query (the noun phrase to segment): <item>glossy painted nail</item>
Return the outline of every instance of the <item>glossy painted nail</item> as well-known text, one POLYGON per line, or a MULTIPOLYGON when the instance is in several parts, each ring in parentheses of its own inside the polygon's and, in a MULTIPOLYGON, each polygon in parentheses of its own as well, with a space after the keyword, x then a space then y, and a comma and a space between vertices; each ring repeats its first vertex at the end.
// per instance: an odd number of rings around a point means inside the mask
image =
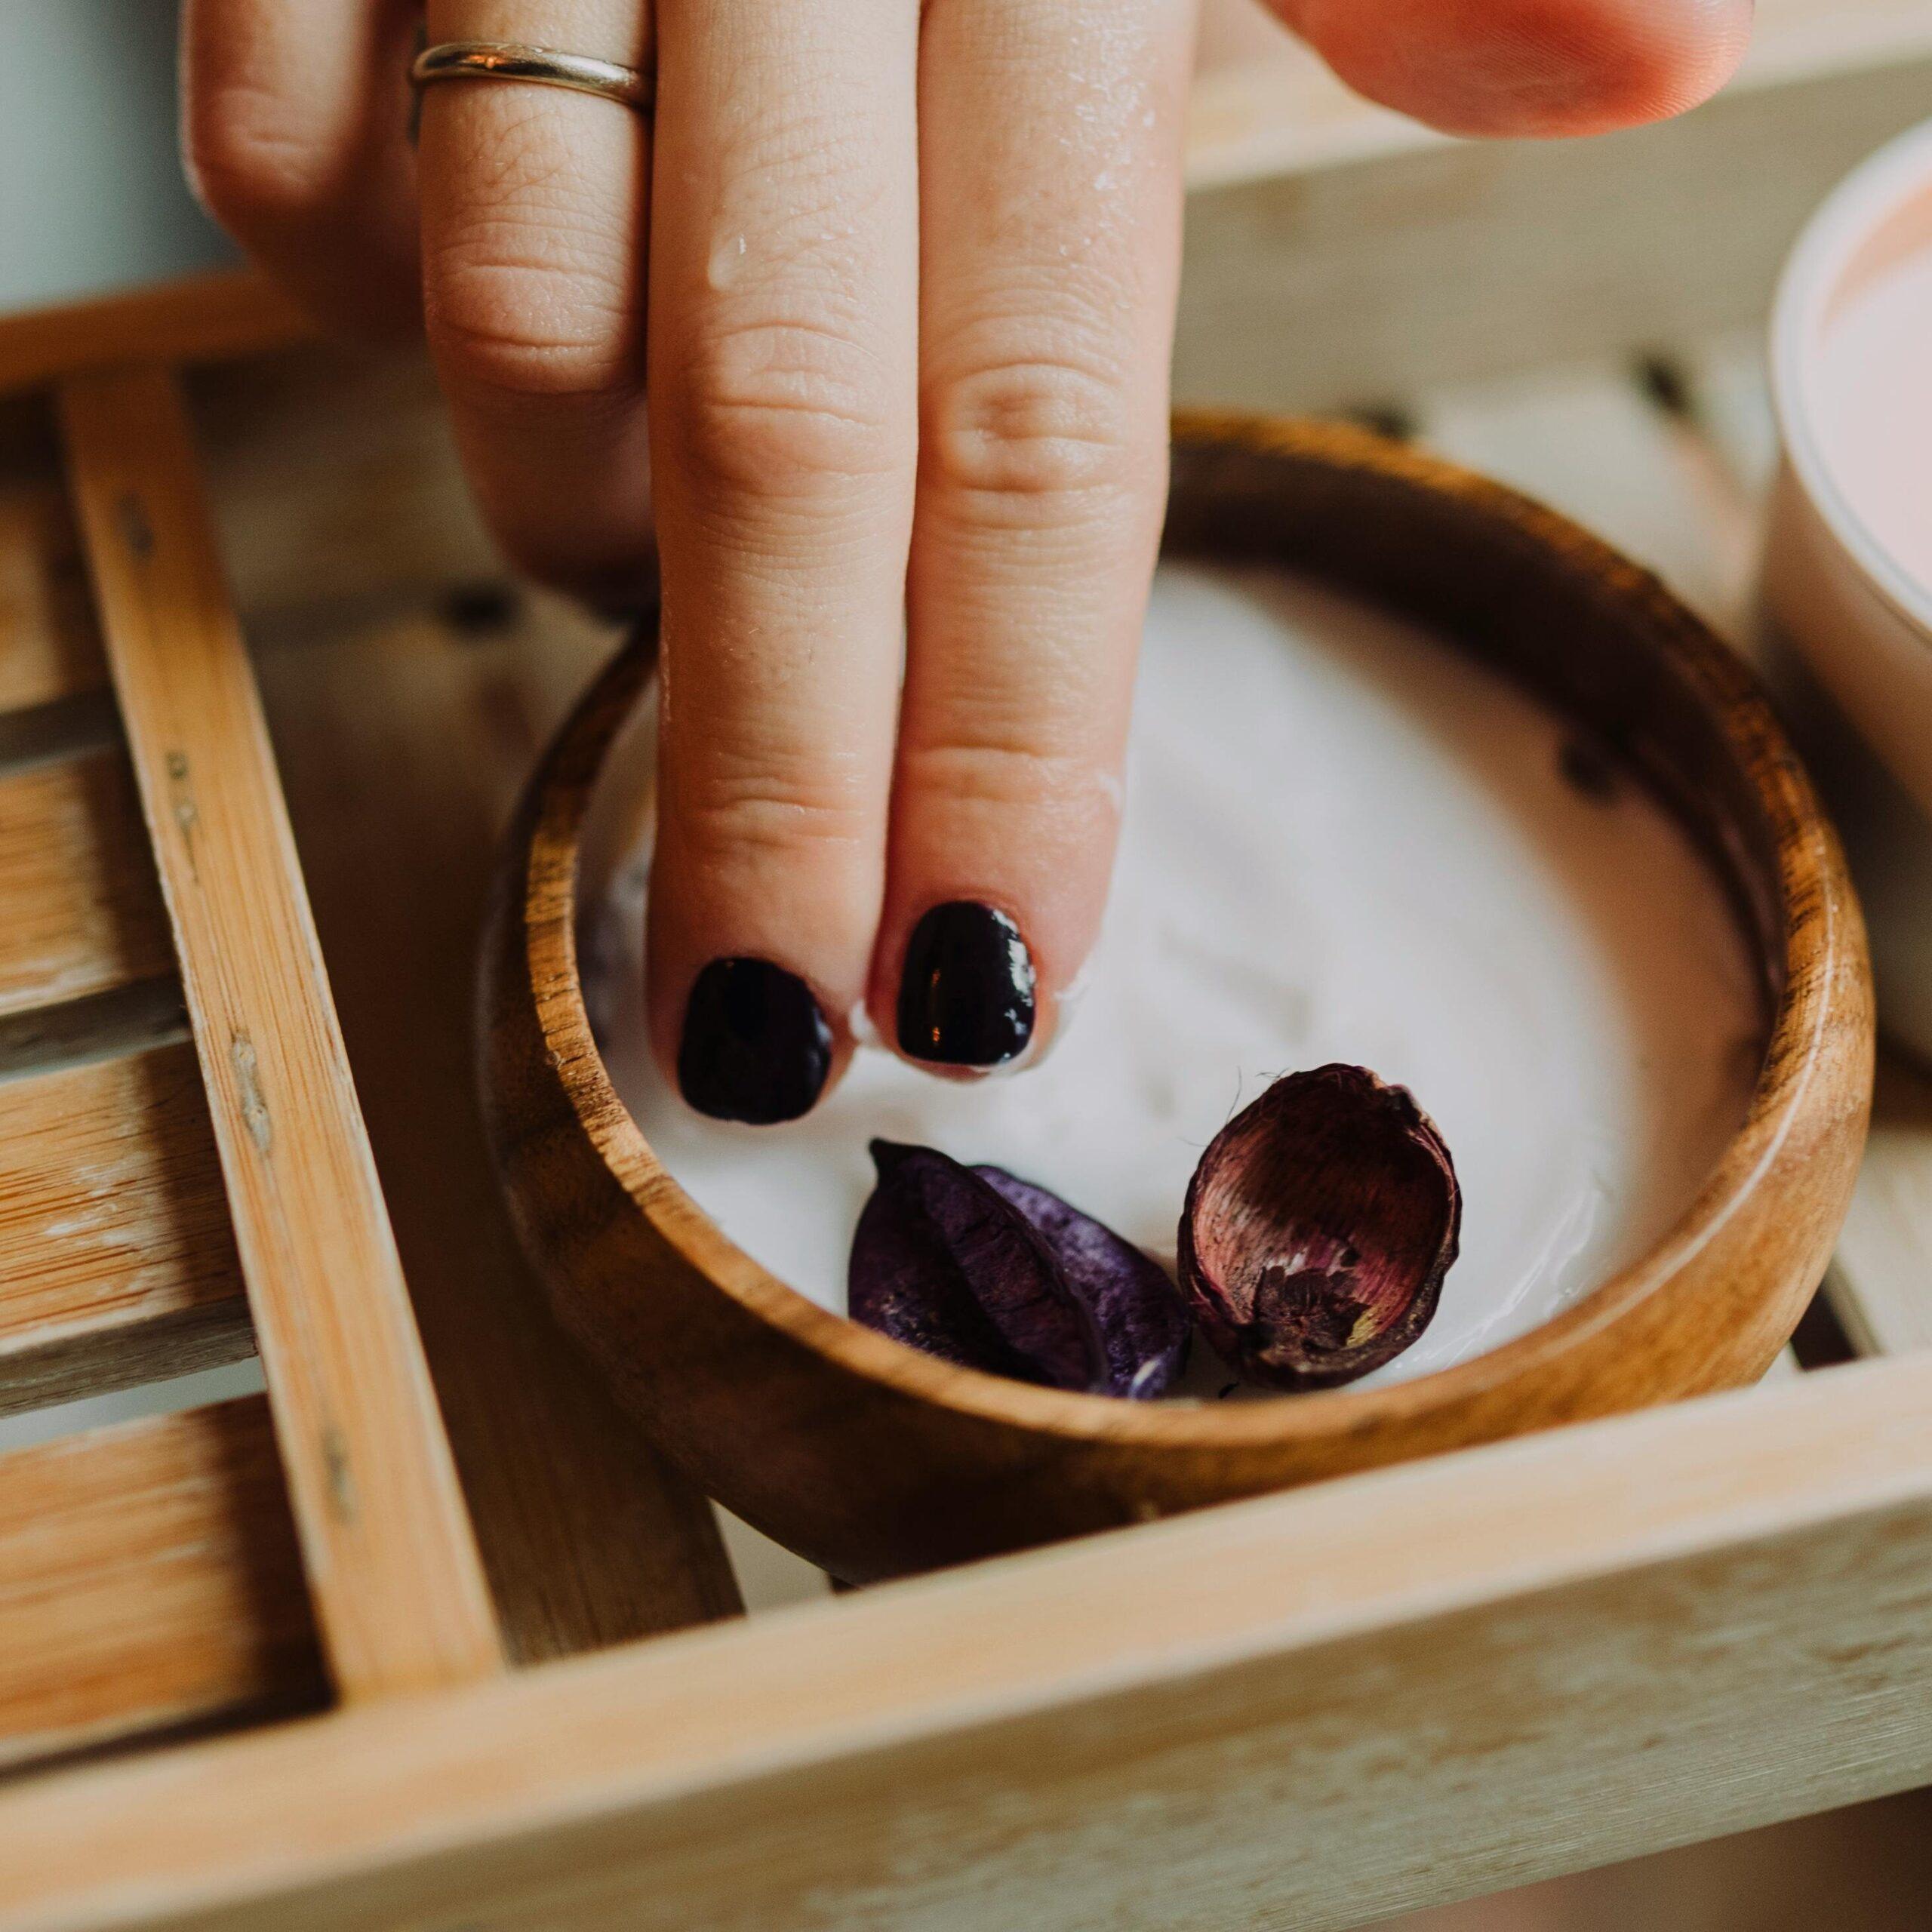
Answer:
POLYGON ((920 918, 907 945, 896 1017, 900 1049, 910 1057, 934 1063, 971 1067, 993 1066, 1012 1060, 1024 1051, 1032 1035, 1036 1014, 1033 962, 1017 926, 1009 916, 982 903, 961 901, 937 906, 920 918))
POLYGON ((732 958, 712 961, 697 975, 688 1002, 676 1068, 680 1089, 689 1105, 712 1118, 763 1125, 796 1119, 810 1111, 823 1089, 832 1058, 832 1036, 822 1012, 806 984, 795 975, 762 959, 732 958))

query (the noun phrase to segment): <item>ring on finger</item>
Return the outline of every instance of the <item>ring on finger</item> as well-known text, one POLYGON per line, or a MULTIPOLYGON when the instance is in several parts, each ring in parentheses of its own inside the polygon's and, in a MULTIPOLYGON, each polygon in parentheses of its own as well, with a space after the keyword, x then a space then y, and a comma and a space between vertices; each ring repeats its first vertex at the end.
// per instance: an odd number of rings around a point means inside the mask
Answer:
POLYGON ((424 48, 412 63, 410 78, 419 89, 435 81, 494 79, 521 82, 563 88, 608 98, 648 116, 655 103, 655 76, 616 62, 521 43, 459 40, 424 48))

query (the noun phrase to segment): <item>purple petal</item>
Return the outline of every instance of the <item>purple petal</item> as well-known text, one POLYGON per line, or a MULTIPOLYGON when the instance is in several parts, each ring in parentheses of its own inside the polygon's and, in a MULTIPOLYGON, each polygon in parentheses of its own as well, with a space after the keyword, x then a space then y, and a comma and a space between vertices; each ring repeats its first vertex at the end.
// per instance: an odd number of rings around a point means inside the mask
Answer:
POLYGON ((982 1165, 971 1170, 1028 1219, 1052 1250, 1073 1292, 1093 1311, 1106 1352, 1107 1392, 1118 1396, 1149 1400, 1166 1392, 1186 1365, 1192 1322, 1183 1300, 1164 1270, 1144 1252, 1049 1191, 995 1167, 982 1165))
POLYGON ((913 1346, 964 1365, 1064 1389, 1100 1391, 1107 1386, 1107 1358, 1093 1312, 1073 1292, 1051 1248, 1026 1217, 972 1170, 934 1150, 875 1140, 871 1147, 880 1180, 857 1224, 848 1269, 849 1305, 852 1318, 913 1346))

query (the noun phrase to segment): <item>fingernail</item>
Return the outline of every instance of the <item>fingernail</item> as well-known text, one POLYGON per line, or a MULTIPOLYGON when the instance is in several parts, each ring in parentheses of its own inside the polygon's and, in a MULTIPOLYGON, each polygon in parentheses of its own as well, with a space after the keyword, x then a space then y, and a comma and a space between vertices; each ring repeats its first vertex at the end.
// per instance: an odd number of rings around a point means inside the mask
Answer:
POLYGON ((762 1125, 796 1119, 810 1111, 822 1093, 833 1057, 832 1032, 809 989, 798 977, 762 959, 734 958, 712 961, 697 975, 687 1004, 676 1068, 680 1089, 691 1106, 712 1118, 762 1125))
POLYGON ((918 921, 908 944, 897 1006, 897 1028, 901 1051, 921 1061, 965 1066, 992 1066, 1012 1060, 1025 1049, 1033 1032, 1035 1014, 1034 967, 1019 927, 1008 915, 977 902, 953 902, 931 909, 918 921))

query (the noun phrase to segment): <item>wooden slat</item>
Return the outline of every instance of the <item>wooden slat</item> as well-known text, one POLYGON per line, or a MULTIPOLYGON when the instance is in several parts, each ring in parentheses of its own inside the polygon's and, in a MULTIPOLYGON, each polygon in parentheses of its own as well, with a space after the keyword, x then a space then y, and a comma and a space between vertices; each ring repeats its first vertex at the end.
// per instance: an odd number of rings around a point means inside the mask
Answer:
POLYGON ((246 356, 309 334, 312 328, 288 298, 251 269, 213 272, 68 305, 0 316, 0 395, 143 357, 180 364, 246 356))
POLYGON ((324 1696, 321 1672, 265 1405, 257 1398, 73 1437, 0 1456, 0 1767, 134 1735, 314 1706, 324 1696))
POLYGON ((174 954, 133 780, 125 755, 115 749, 0 778, 0 1017, 54 1004, 170 973, 174 954))
POLYGON ((1768 496, 1778 457, 1778 433, 1769 389, 1765 331, 1761 328, 1694 346, 1684 358, 1690 386, 1690 398, 1695 416, 1748 502, 1761 509, 1768 496))
POLYGON ((1036 1932, 1222 1932, 1269 1925, 1316 1932, 1907 1787, 1932 1770, 1932 1364, 1911 1360, 1835 1368, 1787 1384, 1477 1451, 512 1676, 469 1694, 365 1709, 0 1795, 0 1925, 8 1932, 287 1932, 422 1924, 488 1932, 767 1932, 774 1926, 923 1932, 1013 1924, 1036 1932))
POLYGON ((488 1674, 502 1660, 487 1591, 435 1404, 331 1000, 251 672, 226 596, 177 394, 165 374, 134 369, 78 377, 59 392, 70 473, 112 669, 165 891, 306 1565, 332 1675, 345 1697, 408 1690, 488 1674))
POLYGON ((1216 157, 1196 144, 1174 367, 1182 401, 1277 410, 1374 405, 1416 386, 1641 350, 1759 324, 1792 236, 1830 187, 1881 141, 1924 118, 1932 71, 1922 0, 1900 0, 1918 17, 1894 39, 1875 35, 1869 58, 1822 63, 1794 45, 1788 61, 1764 57, 1756 85, 1737 85, 1683 119, 1595 142, 1446 143, 1338 109, 1325 125, 1263 66, 1230 77, 1235 95, 1217 110, 1232 132, 1216 157), (1303 125, 1319 131, 1312 146, 1294 137, 1303 125))
POLYGON ((51 481, 44 483, 0 482, 0 712, 39 706, 105 686, 107 674, 89 603, 77 539, 65 496, 51 481))
POLYGON ((179 983, 170 973, 54 1005, 38 1007, 0 1017, 0 1084, 102 1062, 186 1041, 190 1033, 179 983))
POLYGON ((475 949, 502 826, 543 738, 609 648, 608 632, 547 602, 485 635, 457 634, 420 614, 265 654, 263 689, 343 1029, 423 1339, 506 1636, 523 1661, 658 1632, 735 1611, 740 1600, 705 1501, 661 1460, 554 1323, 521 1254, 491 1163, 476 1100, 472 1014, 475 949))
POLYGON ((0 1085, 0 1414, 191 1371, 245 1355, 253 1346, 221 1178, 193 1051, 181 1045, 0 1085))
POLYGON ((1862 1354, 1898 1354, 1932 1346, 1932 1079, 1895 1058, 1882 1059, 1866 1161, 1826 1286, 1833 1308, 1854 1346, 1862 1354))

